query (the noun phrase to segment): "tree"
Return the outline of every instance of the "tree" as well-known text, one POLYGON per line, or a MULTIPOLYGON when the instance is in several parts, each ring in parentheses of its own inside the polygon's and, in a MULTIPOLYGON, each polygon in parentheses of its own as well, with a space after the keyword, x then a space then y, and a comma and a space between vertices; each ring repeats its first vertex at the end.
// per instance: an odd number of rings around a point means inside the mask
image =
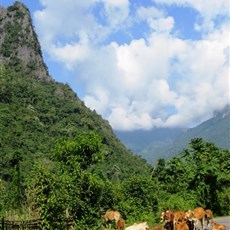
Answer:
POLYGON ((199 200, 199 204, 205 207, 208 207, 216 211, 220 208, 219 203, 217 198, 218 184, 218 177, 222 174, 219 170, 219 166, 220 160, 219 160, 222 150, 217 148, 214 144, 205 142, 200 138, 196 138, 191 140, 189 149, 185 158, 188 164, 188 169, 190 166, 190 171, 193 171, 193 177, 190 179, 188 189, 191 190, 195 190, 198 194, 199 200))
POLYGON ((53 155, 55 160, 60 161, 66 164, 67 165, 75 164, 75 161, 79 163, 81 168, 85 170, 90 166, 102 160, 103 158, 102 145, 102 141, 100 137, 98 135, 91 131, 92 132, 85 132, 81 133, 77 136, 75 140, 62 140, 57 142, 55 150, 53 155))
POLYGON ((200 138, 195 138, 190 141, 188 148, 183 150, 184 151, 166 162, 161 159, 153 170, 152 175, 154 181, 160 184, 162 194, 159 201, 163 199, 176 201, 177 202, 159 202, 162 204, 159 205, 165 204, 169 208, 177 208, 180 206, 182 209, 186 207, 194 208, 197 206, 203 206, 201 207, 212 209, 215 214, 222 215, 229 212, 229 203, 230 197, 228 194, 230 183, 230 178, 229 174, 230 166, 230 155, 229 151, 218 148, 212 143, 205 142, 200 138), (178 205, 182 202, 184 205, 178 205))
POLYGON ((66 218, 69 217, 79 226, 83 228, 87 226, 91 226, 100 220, 100 216, 99 209, 105 200, 103 191, 105 188, 105 183, 99 178, 88 170, 89 166, 97 162, 102 159, 102 146, 100 137, 90 131, 89 133, 79 134, 75 140, 61 140, 57 145, 53 154, 53 158, 56 162, 51 167, 44 164, 36 164, 33 169, 28 181, 28 193, 27 197, 33 196, 35 201, 37 210, 39 210, 45 228, 50 229, 58 229, 65 228, 66 218))
POLYGON ((158 211, 157 204, 158 206, 157 191, 157 185, 152 181, 150 176, 148 177, 143 177, 135 176, 135 175, 125 180, 121 185, 121 193, 120 191, 121 200, 119 204, 119 206, 122 210, 125 215, 129 220, 130 222, 134 222, 139 220, 140 216, 144 219, 148 220, 152 223, 153 219, 152 213, 155 212, 154 213, 158 211))

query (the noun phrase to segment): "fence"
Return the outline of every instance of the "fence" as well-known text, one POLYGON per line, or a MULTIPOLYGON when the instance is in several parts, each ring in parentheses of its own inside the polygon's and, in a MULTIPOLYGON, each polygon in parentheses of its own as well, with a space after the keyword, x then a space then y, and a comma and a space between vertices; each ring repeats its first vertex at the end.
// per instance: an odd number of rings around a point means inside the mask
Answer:
MULTIPOLYGON (((42 228, 42 221, 41 219, 27 220, 15 221, 9 220, 5 220, 5 218, 2 218, 0 228, 2 230, 12 230, 16 229, 23 230, 23 229, 28 230, 32 229, 35 230, 41 230, 42 228)), ((72 229, 73 227, 73 221, 71 218, 67 218, 69 219, 66 219, 66 229, 72 229)))
POLYGON ((6 220, 3 218, 2 217, 1 224, 1 229, 3 230, 20 229, 42 229, 41 220, 42 219, 30 220, 24 220, 18 221, 6 220))

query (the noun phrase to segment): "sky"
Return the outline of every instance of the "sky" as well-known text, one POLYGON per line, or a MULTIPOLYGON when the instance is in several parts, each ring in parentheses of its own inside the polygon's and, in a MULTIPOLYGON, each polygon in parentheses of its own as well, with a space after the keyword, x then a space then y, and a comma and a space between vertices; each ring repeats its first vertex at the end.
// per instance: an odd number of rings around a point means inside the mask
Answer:
MULTIPOLYGON (((230 104, 229 43, 230 39, 229 26, 229 0, 83 0, 20 0, 30 9, 34 27, 40 42, 45 62, 53 79, 57 81, 69 84, 86 106, 100 114, 103 118, 109 121, 113 129, 122 131, 147 130, 157 127, 193 127, 212 117, 214 111, 219 110, 230 104)), ((0 0, 1 4, 6 7, 15 2, 8 0, 0 0)))

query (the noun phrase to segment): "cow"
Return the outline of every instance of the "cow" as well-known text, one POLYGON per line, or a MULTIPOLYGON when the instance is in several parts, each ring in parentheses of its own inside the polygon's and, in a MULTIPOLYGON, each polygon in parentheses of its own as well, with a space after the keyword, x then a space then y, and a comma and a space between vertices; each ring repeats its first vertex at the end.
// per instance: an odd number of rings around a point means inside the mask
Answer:
POLYGON ((125 230, 148 230, 149 228, 148 224, 146 223, 148 222, 142 222, 140 223, 134 223, 134 224, 130 226, 125 228, 125 230))
POLYGON ((194 230, 194 222, 189 220, 187 220, 185 219, 187 224, 189 228, 189 230, 194 230))
POLYGON ((226 229, 226 225, 222 224, 219 224, 212 220, 211 222, 212 228, 212 230, 226 230, 227 228, 226 229))
POLYGON ((179 210, 179 211, 174 212, 173 225, 175 230, 177 224, 179 224, 185 220, 185 215, 187 214, 183 211, 179 210))
POLYGON ((167 210, 161 213, 161 218, 162 222, 166 222, 165 223, 169 222, 173 222, 174 216, 174 212, 171 210, 167 210))
POLYGON ((161 213, 161 221, 165 223, 164 225, 164 229, 169 230, 173 230, 173 224, 174 216, 174 212, 171 210, 167 210, 161 213))
POLYGON ((174 229, 173 224, 173 222, 167 222, 166 224, 165 222, 164 229, 167 230, 173 230, 174 229))
POLYGON ((108 210, 108 212, 107 210, 103 217, 104 221, 104 223, 106 226, 109 222, 114 221, 115 221, 117 227, 118 221, 121 217, 121 215, 119 211, 108 210))
POLYGON ((205 215, 205 211, 202 207, 198 207, 193 210, 188 210, 190 211, 186 212, 185 216, 186 220, 191 221, 195 222, 194 223, 194 230, 197 229, 198 229, 198 225, 200 221, 201 227, 201 229, 204 230, 204 223, 205 215))
POLYGON ((213 213, 210 209, 206 209, 205 212, 205 219, 207 222, 207 227, 210 228, 210 223, 211 225, 210 221, 211 221, 213 217, 213 213))
POLYGON ((174 230, 189 230, 189 227, 186 220, 184 218, 182 221, 178 222, 175 223, 175 227, 174 230))
POLYGON ((124 230, 125 226, 125 220, 122 218, 120 218, 117 223, 117 230, 124 230))

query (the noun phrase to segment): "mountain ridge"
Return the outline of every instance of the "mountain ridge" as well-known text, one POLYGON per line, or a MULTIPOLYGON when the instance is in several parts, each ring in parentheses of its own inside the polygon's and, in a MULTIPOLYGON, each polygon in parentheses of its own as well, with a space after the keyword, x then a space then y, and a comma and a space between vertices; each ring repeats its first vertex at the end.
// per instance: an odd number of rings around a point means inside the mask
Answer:
POLYGON ((121 140, 126 146, 128 148, 145 159, 150 163, 154 163, 160 158, 169 159, 178 154, 185 148, 187 147, 191 139, 196 138, 201 138, 208 142, 211 142, 215 144, 219 147, 225 149, 230 150, 230 107, 229 105, 218 111, 214 111, 213 117, 203 122, 195 127, 188 129, 175 129, 178 132, 174 133, 174 129, 167 129, 165 128, 161 129, 157 129, 149 131, 142 131, 142 135, 138 132, 132 132, 127 134, 126 132, 116 132, 118 136, 121 140), (141 143, 144 135, 144 139, 145 145, 136 146, 137 144, 136 139, 141 143), (166 137, 160 138, 158 135, 159 132, 166 133, 166 137), (148 141, 147 144, 145 136, 148 133, 153 136, 148 136, 148 141), (170 139, 167 133, 167 132, 171 130, 172 135, 170 139))
POLYGON ((180 146, 182 142, 186 143, 181 146, 184 148, 192 138, 201 138, 208 142, 211 142, 215 144, 219 147, 225 149, 230 150, 230 107, 229 105, 225 106, 222 110, 216 111, 214 112, 213 117, 203 122, 197 126, 188 130, 184 134, 184 135, 178 138, 174 143, 178 146, 180 146))

